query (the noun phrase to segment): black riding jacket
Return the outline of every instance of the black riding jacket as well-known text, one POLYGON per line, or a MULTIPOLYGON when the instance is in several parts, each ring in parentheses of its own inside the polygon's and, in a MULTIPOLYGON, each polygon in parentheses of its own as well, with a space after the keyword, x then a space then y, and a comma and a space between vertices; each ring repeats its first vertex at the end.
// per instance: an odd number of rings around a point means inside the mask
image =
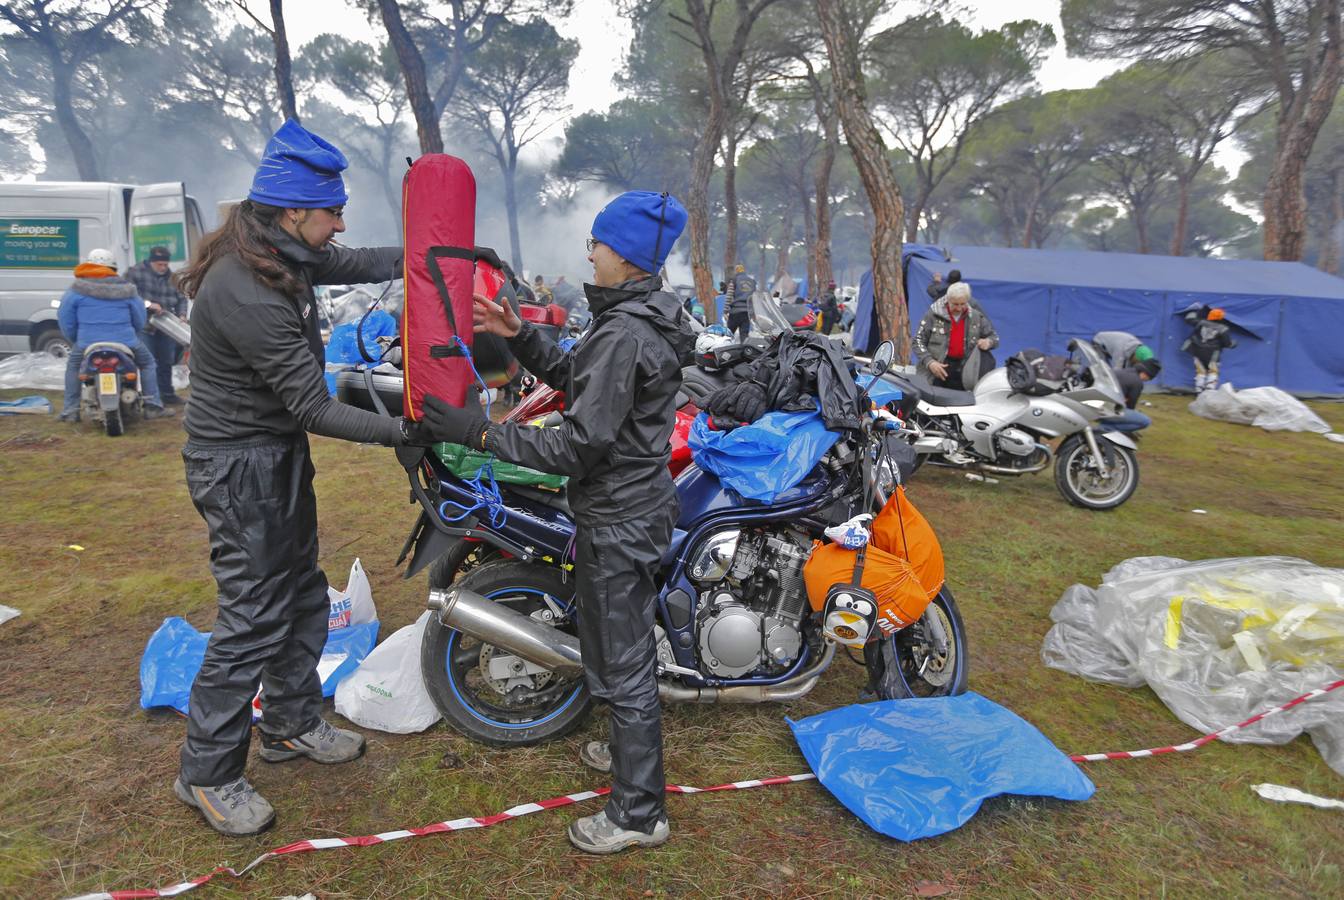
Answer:
POLYGON ((566 408, 559 426, 538 427, 514 423, 491 424, 486 431, 485 447, 500 458, 543 471, 570 476, 568 502, 580 524, 601 525, 630 520, 651 508, 674 502, 674 487, 667 468, 682 366, 690 361, 694 338, 679 298, 661 290, 661 279, 653 276, 604 289, 586 283, 584 288, 594 320, 588 332, 568 354, 528 322, 509 343, 522 365, 545 383, 565 393, 566 408))

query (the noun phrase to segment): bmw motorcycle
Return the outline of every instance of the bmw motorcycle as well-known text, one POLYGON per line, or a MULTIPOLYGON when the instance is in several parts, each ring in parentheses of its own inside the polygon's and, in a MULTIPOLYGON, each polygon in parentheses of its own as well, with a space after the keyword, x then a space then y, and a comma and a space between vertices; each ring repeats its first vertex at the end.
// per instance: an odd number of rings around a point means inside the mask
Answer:
POLYGON ((911 380, 921 399, 905 420, 904 432, 911 440, 921 462, 1004 476, 1016 476, 1044 471, 1053 464, 1056 486, 1070 504, 1094 510, 1112 509, 1124 503, 1137 489, 1139 478, 1137 445, 1129 435, 1097 427, 1100 420, 1124 413, 1123 393, 1108 364, 1090 342, 1072 339, 1068 349, 1079 358, 1060 381, 1051 382, 1031 380, 1031 384, 1012 385, 1007 366, 993 369, 968 392, 935 387, 919 377, 911 380), (1056 450, 1048 442, 1062 438, 1056 450))
MULTIPOLYGON (((433 611, 422 644, 422 671, 427 690, 449 725, 471 739, 498 746, 521 746, 559 738, 581 725, 591 709, 577 635, 572 559, 575 525, 563 495, 501 483, 497 502, 449 473, 430 456, 403 449, 421 513, 401 555, 410 558, 406 578, 432 565, 428 606, 433 611)), ((820 617, 809 607, 802 568, 825 528, 874 509, 884 448, 893 416, 865 415, 863 430, 843 436, 804 480, 768 504, 745 500, 692 463, 675 480, 681 512, 660 571, 655 631, 660 695, 664 702, 753 703, 796 700, 810 692, 833 662, 838 646, 823 635, 820 617)), ((952 593, 944 586, 918 621, 866 645, 863 654, 871 694, 886 699, 957 694, 966 690, 968 661, 965 628, 952 593)), ((873 359, 871 384, 891 362, 889 343, 873 359)), ((873 388, 873 402, 899 400, 897 392, 873 388)))

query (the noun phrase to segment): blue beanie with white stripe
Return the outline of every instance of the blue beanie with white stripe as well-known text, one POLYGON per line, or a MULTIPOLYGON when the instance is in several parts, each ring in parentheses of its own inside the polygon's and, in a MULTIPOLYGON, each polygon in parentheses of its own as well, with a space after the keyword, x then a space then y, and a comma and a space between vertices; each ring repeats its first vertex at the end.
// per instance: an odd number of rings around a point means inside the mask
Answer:
POLYGON ((340 173, 348 167, 348 161, 340 150, 291 119, 286 121, 274 134, 267 144, 247 199, 260 203, 284 208, 317 208, 343 205, 349 199, 340 173))

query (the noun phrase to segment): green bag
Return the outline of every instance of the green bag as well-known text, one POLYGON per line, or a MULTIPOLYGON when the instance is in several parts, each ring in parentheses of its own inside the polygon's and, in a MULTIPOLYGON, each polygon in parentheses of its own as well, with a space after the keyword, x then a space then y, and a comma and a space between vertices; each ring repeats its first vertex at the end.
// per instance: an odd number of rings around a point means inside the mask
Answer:
POLYGON ((450 472, 462 479, 473 479, 479 476, 480 471, 487 463, 491 463, 494 477, 497 482, 536 487, 559 491, 567 482, 566 476, 545 473, 519 465, 502 461, 487 452, 470 449, 462 445, 444 442, 434 445, 433 450, 450 472))

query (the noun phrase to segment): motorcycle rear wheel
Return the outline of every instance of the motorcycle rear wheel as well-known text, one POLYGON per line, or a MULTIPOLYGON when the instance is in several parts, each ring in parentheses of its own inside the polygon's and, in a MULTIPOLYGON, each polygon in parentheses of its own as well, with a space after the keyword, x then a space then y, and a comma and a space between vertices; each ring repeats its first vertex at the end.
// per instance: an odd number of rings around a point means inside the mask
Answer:
POLYGON ((1091 450, 1082 435, 1073 435, 1062 443, 1057 454, 1054 473, 1057 487, 1066 500, 1073 505, 1091 510, 1107 510, 1116 508, 1132 496, 1139 484, 1139 465, 1133 450, 1113 444, 1098 435, 1097 440, 1104 453, 1109 450, 1111 473, 1105 480, 1096 472, 1091 450))
MULTIPOLYGON (((436 616, 429 617, 421 647, 422 676, 429 695, 451 728, 473 740, 497 747, 526 746, 560 738, 580 726, 591 710, 592 700, 582 678, 565 679, 548 672, 500 680, 488 675, 488 662, 504 657, 517 660, 505 650, 483 643, 441 623, 436 616)), ((560 571, 544 565, 505 560, 485 564, 457 577, 460 586, 529 614, 547 608, 546 596, 568 610, 573 603, 574 578, 562 579, 560 571)), ((556 627, 575 634, 572 615, 556 627)))
POLYGON ((106 434, 110 437, 121 436, 124 432, 124 425, 121 410, 118 409, 114 410, 108 410, 104 412, 104 422, 106 434))
POLYGON ((865 648, 865 663, 869 674, 870 686, 882 700, 959 695, 967 691, 969 668, 968 647, 964 622, 950 590, 945 585, 930 604, 922 618, 889 638, 881 639, 865 648), (932 630, 940 625, 946 637, 946 646, 940 650, 932 630))

